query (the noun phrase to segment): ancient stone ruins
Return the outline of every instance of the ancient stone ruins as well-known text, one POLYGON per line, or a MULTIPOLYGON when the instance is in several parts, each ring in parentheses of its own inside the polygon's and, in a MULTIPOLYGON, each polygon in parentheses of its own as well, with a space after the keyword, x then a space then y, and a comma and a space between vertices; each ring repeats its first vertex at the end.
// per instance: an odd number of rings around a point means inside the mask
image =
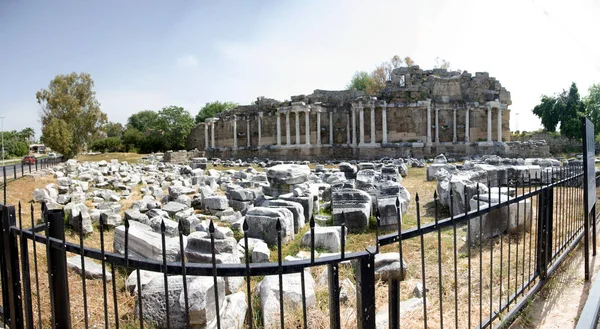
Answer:
MULTIPOLYGON (((245 220, 248 226, 250 262, 267 262, 276 260, 277 222, 281 224, 282 245, 290 244, 301 232, 300 247, 311 248, 311 231, 303 229, 313 217, 315 221, 314 239, 318 257, 339 254, 342 243, 341 225, 345 224, 349 235, 365 232, 375 210, 380 214, 380 229, 397 230, 398 214, 406 212, 411 201, 411 193, 402 184, 411 167, 425 168, 427 161, 410 158, 382 159, 371 162, 330 162, 310 168, 307 161, 286 162, 269 160, 227 161, 192 158, 181 164, 167 163, 165 158, 178 159, 192 153, 176 152, 177 156, 151 156, 148 161, 135 164, 114 160, 82 163, 72 160, 47 170, 57 182, 34 191, 33 200, 46 203, 48 209, 63 208, 68 222, 74 230, 92 233, 100 220, 114 237, 114 252, 125 253, 125 219, 128 223, 128 256, 163 261, 162 232, 166 235, 164 251, 168 262, 211 263, 214 250, 216 263, 242 264, 245 260, 245 240, 239 238, 245 220), (210 220, 216 224, 213 250, 209 233, 210 220), (207 169, 210 163, 230 168, 226 170, 207 169), (183 236, 183 255, 179 237, 181 228, 183 236)), ((459 164, 439 154, 427 168, 427 179, 436 180, 440 203, 456 214, 497 203, 515 195, 516 190, 505 186, 508 180, 546 182, 557 178, 570 166, 580 166, 582 161, 561 162, 551 159, 513 159, 490 156, 477 157, 459 164)), ((160 328, 185 328, 183 284, 181 275, 168 277, 170 324, 165 323, 165 289, 163 273, 140 271, 141 294, 138 294, 137 275, 134 270, 126 281, 126 289, 136 296, 136 306, 141 298, 145 318, 160 328)), ((224 277, 217 281, 222 328, 242 328, 247 308, 244 277, 224 277)), ((214 328, 216 315, 213 277, 188 277, 188 298, 191 323, 200 328, 214 328)), ((500 208, 485 215, 481 223, 473 219, 466 239, 471 242, 527 228, 515 218, 515 209, 500 208)), ((266 276, 252 293, 259 298, 263 322, 267 327, 278 322, 279 302, 278 276, 266 276)), ((399 252, 377 254, 375 260, 376 278, 383 280, 393 277, 403 280, 408 264, 400 261, 399 252)), ((283 280, 284 299, 291 308, 302 305, 299 274, 287 274, 283 280)), ((306 272, 306 306, 311 309, 316 303, 315 290, 327 284, 327 269, 318 274, 306 272)), ((85 275, 90 279, 102 279, 102 267, 96 262, 86 258, 85 275)), ((341 283, 343 300, 355 298, 354 280, 346 279, 341 283)), ((77 255, 69 259, 68 266, 82 275, 81 258, 77 255)), ((526 199, 509 207, 519 207, 523 213, 531 212, 531 201, 526 199)), ((309 253, 302 251, 295 255, 284 255, 286 261, 310 258, 309 253)), ((404 307, 420 307, 422 299, 414 298, 402 302, 404 307)), ((385 314, 377 317, 385 322, 385 314)))
POLYGON ((535 157, 548 156, 548 148, 543 142, 535 143, 510 142, 509 124, 511 99, 510 94, 499 82, 487 73, 448 72, 442 69, 422 70, 417 66, 395 68, 384 90, 375 97, 368 97, 357 90, 337 91, 314 90, 313 94, 292 96, 290 101, 281 102, 261 97, 252 105, 241 106, 208 119, 194 128, 187 141, 187 148, 200 150, 204 156, 227 158, 267 157, 274 159, 287 159, 291 157, 298 160, 323 159, 378 159, 385 156, 398 157, 433 157, 441 153, 453 156, 496 154, 512 157, 535 157))

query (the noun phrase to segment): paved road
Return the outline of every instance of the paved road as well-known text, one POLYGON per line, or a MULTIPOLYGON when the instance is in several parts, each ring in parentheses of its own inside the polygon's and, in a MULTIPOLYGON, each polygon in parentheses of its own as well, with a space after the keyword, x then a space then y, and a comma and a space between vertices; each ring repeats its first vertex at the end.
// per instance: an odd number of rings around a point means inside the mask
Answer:
MULTIPOLYGON (((2 166, 0 164, 0 181, 1 183, 3 180, 4 169, 6 172, 6 180, 10 180, 15 178, 15 169, 16 171, 16 177, 19 178, 23 176, 21 174, 26 175, 30 173, 30 165, 21 165, 21 163, 14 164, 2 166)), ((47 162, 42 162, 50 160, 40 159, 37 164, 39 170, 46 166, 47 162)), ((31 164, 31 173, 36 173, 36 168, 35 164, 31 164)))

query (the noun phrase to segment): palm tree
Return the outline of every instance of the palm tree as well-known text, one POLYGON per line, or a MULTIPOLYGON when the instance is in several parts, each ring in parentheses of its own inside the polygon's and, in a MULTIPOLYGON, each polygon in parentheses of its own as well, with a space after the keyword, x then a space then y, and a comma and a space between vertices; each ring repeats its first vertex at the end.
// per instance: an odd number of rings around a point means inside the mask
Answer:
POLYGON ((22 138, 26 139, 30 144, 35 135, 35 131, 32 128, 28 127, 19 132, 19 135, 23 137, 22 138))

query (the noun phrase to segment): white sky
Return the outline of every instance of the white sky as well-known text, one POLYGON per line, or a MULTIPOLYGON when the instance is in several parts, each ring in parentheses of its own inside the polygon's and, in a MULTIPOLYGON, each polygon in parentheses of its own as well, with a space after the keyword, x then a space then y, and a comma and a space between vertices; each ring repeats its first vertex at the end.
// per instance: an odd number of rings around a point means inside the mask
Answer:
POLYGON ((96 83, 97 97, 110 120, 125 123, 130 114, 146 109, 156 110, 169 105, 181 105, 194 116, 204 103, 216 100, 247 104, 262 96, 283 100, 298 94, 309 94, 315 89, 339 90, 344 88, 356 70, 368 71, 394 55, 409 56, 423 69, 433 68, 436 56, 450 61, 452 68, 471 72, 486 71, 498 79, 511 94, 513 102, 511 128, 519 130, 534 130, 540 128, 539 120, 530 113, 542 94, 554 94, 576 82, 583 97, 591 83, 600 82, 600 19, 600 0, 542 1, 521 0, 491 1, 482 0, 436 1, 314 1, 257 2, 251 4, 240 2, 173 4, 174 9, 154 8, 152 20, 136 15, 140 7, 89 9, 94 3, 83 3, 77 7, 69 5, 69 16, 82 18, 81 29, 89 44, 71 42, 54 52, 41 43, 78 39, 68 34, 80 31, 71 28, 59 30, 66 36, 62 39, 31 40, 21 36, 17 27, 25 26, 52 34, 57 27, 51 24, 37 26, 21 22, 26 18, 35 21, 34 15, 50 15, 54 7, 35 13, 28 9, 6 15, 15 19, 4 28, 4 34, 12 38, 6 43, 14 52, 0 52, 0 71, 9 72, 0 78, 0 116, 6 116, 5 129, 21 129, 30 125, 39 132, 38 107, 35 101, 35 91, 46 87, 55 74, 85 71, 90 73, 96 83), (39 51, 21 52, 23 43, 35 43, 39 51), (92 12, 100 22, 85 24, 92 12))

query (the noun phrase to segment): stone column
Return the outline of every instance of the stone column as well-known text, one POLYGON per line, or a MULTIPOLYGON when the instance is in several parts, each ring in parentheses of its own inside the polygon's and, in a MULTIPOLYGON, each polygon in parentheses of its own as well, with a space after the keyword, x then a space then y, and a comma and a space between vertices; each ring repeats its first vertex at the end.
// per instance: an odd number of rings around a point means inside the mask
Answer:
POLYGON ((356 111, 353 107, 352 112, 352 145, 355 146, 357 145, 356 130, 356 111))
POLYGON ((317 132, 316 137, 317 135, 317 145, 320 146, 321 146, 321 132, 320 134, 321 128, 321 123, 320 112, 318 112, 316 113, 317 119, 317 132))
POLYGON ((209 144, 208 129, 208 124, 205 120, 204 124, 205 132, 205 149, 207 149, 209 148, 209 144))
POLYGON ((490 144, 492 141, 492 118, 491 107, 488 107, 487 110, 487 116, 488 120, 487 129, 487 140, 490 144))
POLYGON ((214 148, 215 148, 215 136, 214 125, 214 121, 212 121, 211 124, 211 147, 214 148))
POLYGON ((299 145, 300 143, 300 131, 299 114, 296 110, 295 115, 295 134, 296 138, 295 145, 299 145))
POLYGON ((289 118, 289 112, 286 112, 286 145, 291 145, 291 132, 289 118))
POLYGON ((387 128, 387 103, 384 101, 382 105, 382 143, 386 144, 388 141, 387 133, 388 135, 387 128))
POLYGON ((457 141, 457 109, 455 106, 453 109, 453 143, 456 143, 457 141))
POLYGON ((467 106, 466 108, 466 112, 465 131, 465 143, 469 143, 470 142, 469 138, 470 140, 470 110, 467 106))
MULTIPOLYGON (((281 124, 280 113, 278 112, 276 113, 277 119, 277 145, 280 146, 281 144, 281 124)), ((260 126, 260 120, 259 122, 259 128, 260 126)), ((260 127, 259 129, 259 135, 260 133, 260 127)))
POLYGON ((233 149, 237 149, 237 118, 234 114, 233 119, 233 149))
POLYGON ((365 143, 364 138, 364 109, 362 105, 359 108, 359 130, 360 134, 359 138, 359 146, 361 146, 365 143))
POLYGON ((334 144, 333 137, 334 133, 333 116, 333 111, 330 111, 329 114, 329 144, 332 145, 334 144))
MULTIPOLYGON (((258 112, 258 119, 257 117, 258 123, 258 147, 260 148, 262 145, 262 137, 261 124, 263 113, 264 112, 258 112)), ((277 125, 278 123, 277 129, 278 127, 277 131, 278 145, 280 145, 280 125, 279 127, 280 122, 279 118, 279 114, 277 114, 278 120, 277 125)))
POLYGON ((304 112, 305 114, 305 143, 306 145, 310 145, 310 125, 309 120, 310 111, 306 111, 304 112))
POLYGON ((375 124, 375 104, 373 101, 371 104, 370 120, 371 122, 370 129, 371 127, 370 136, 370 142, 371 144, 375 144, 376 143, 375 124))
POLYGON ((439 109, 436 105, 435 112, 435 143, 438 144, 440 143, 439 136, 439 109))
POLYGON ((498 120, 497 127, 498 133, 497 131, 498 138, 498 142, 502 142, 502 111, 499 107, 498 109, 498 120))
POLYGON ((350 113, 348 112, 346 113, 347 119, 347 124, 346 128, 347 136, 347 144, 350 145, 351 143, 351 139, 350 122, 350 113))
POLYGON ((250 148, 251 141, 250 138, 250 120, 251 119, 247 118, 247 128, 246 132, 247 138, 247 147, 250 148))
POLYGON ((431 104, 429 100, 427 103, 427 138, 426 143, 430 145, 432 143, 431 132, 431 104))

